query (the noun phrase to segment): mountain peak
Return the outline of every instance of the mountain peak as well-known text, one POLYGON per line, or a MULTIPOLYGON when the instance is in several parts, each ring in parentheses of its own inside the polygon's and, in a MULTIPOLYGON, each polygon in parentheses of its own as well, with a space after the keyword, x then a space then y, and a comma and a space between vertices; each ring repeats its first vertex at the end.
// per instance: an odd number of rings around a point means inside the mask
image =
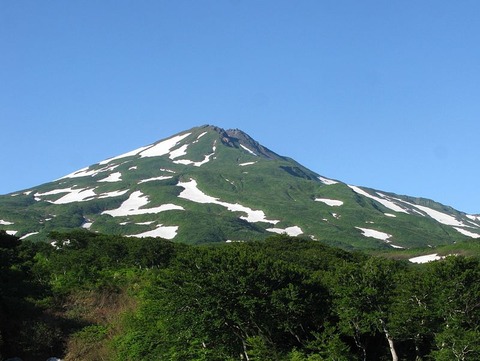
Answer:
POLYGON ((158 236, 179 241, 199 243, 204 242, 261 239, 272 233, 302 234, 307 237, 336 243, 355 248, 398 248, 451 243, 468 238, 480 238, 480 216, 467 215, 432 201, 403 196, 367 188, 352 186, 320 176, 292 159, 280 156, 262 145, 240 129, 225 129, 212 125, 204 125, 180 132, 151 144, 97 163, 56 180, 27 190, 0 197, 0 229, 24 238, 47 239, 49 231, 81 227, 97 232, 121 234, 140 237, 158 236))
POLYGON ((224 129, 216 126, 208 125, 210 126, 205 126, 219 133, 221 141, 225 146, 236 148, 240 148, 255 156, 260 156, 269 159, 283 159, 283 157, 279 155, 267 148, 263 146, 257 141, 250 136, 245 132, 237 128, 233 129, 224 129))

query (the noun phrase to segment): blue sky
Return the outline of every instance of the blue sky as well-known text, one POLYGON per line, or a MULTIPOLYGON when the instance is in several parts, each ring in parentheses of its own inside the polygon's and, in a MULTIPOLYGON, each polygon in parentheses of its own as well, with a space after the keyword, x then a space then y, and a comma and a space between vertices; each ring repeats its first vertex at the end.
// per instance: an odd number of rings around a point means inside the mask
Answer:
POLYGON ((139 147, 198 125, 213 124, 225 128, 240 128, 264 145, 280 154, 289 156, 322 175, 350 183, 408 195, 430 198, 469 213, 480 213, 479 137, 480 133, 480 1, 346 1, 227 0, 125 1, 17 1, 0 1, 0 129, 2 150, 0 160, 0 195, 41 184, 104 159, 139 147))

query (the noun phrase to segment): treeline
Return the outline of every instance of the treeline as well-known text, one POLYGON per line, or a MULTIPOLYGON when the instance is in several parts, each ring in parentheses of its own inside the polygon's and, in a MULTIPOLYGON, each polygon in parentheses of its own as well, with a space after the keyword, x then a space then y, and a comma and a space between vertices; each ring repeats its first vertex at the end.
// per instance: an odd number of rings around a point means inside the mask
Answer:
POLYGON ((0 359, 17 355, 26 361, 55 356, 70 360, 258 360, 303 361, 336 360, 480 360, 480 263, 478 259, 453 256, 441 261, 423 265, 416 265, 344 251, 312 241, 277 235, 264 241, 205 246, 187 246, 153 238, 139 239, 77 232, 51 234, 54 245, 21 242, 14 237, 0 232, 1 287, 0 292, 0 359))

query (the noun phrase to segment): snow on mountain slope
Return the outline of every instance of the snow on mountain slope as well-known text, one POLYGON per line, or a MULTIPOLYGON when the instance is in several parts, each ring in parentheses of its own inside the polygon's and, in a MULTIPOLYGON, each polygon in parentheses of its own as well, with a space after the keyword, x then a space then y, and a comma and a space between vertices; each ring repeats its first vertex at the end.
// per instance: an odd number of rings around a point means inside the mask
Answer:
POLYGON ((338 184, 339 182, 333 180, 320 176, 317 178, 323 183, 326 185, 329 185, 338 184))
POLYGON ((159 237, 171 240, 172 239, 174 239, 177 234, 178 228, 180 227, 176 226, 165 226, 161 224, 158 224, 154 230, 146 231, 138 234, 130 235, 127 236, 131 237, 137 237, 141 238, 146 237, 159 237))
POLYGON ((436 253, 432 254, 426 255, 410 258, 409 261, 413 263, 425 263, 439 260, 443 257, 440 256, 436 253))
POLYGON ((370 237, 385 241, 386 241, 393 236, 390 234, 372 229, 367 228, 355 227, 356 228, 362 231, 362 234, 366 237, 370 237))
POLYGON ((412 247, 424 244, 443 244, 480 237, 480 216, 465 214, 434 202, 346 184, 317 174, 291 159, 278 155, 238 129, 226 130, 213 126, 203 126, 185 131, 151 144, 78 170, 52 182, 6 196, 0 196, 0 229, 34 240, 44 239, 50 230, 80 227, 96 232, 115 233, 141 237, 159 236, 177 241, 196 242, 225 241, 229 239, 261 239, 272 233, 285 233, 291 235, 305 235, 310 238, 356 248, 395 247, 412 247), (376 224, 368 228, 362 227, 365 223, 376 224))
POLYGON ((288 227, 283 229, 281 228, 268 228, 266 229, 267 231, 279 234, 286 234, 290 236, 298 236, 302 234, 303 234, 303 232, 301 228, 297 226, 291 226, 293 227, 288 227))
POLYGON ((147 149, 140 152, 139 154, 141 158, 148 157, 157 157, 165 155, 171 152, 172 149, 182 140, 190 135, 192 133, 186 133, 184 134, 178 135, 165 140, 160 142, 153 145, 147 149))
POLYGON ((119 172, 115 172, 110 174, 105 178, 98 181, 99 182, 117 182, 121 181, 121 176, 123 175, 119 172))
POLYGON ((189 182, 180 182, 176 185, 185 189, 179 195, 179 197, 198 203, 206 203, 217 204, 222 206, 226 208, 232 212, 242 212, 247 214, 247 216, 240 216, 240 218, 252 223, 258 222, 262 222, 275 224, 281 221, 275 220, 268 220, 263 210, 254 210, 248 207, 246 207, 237 203, 233 204, 231 203, 221 201, 214 197, 207 195, 200 190, 197 186, 197 182, 192 178, 189 182))
POLYGON ((317 202, 321 202, 330 206, 340 206, 344 204, 344 202, 340 200, 331 199, 321 198, 316 198, 315 201, 317 202))
POLYGON ((159 206, 150 208, 142 208, 150 203, 149 202, 148 196, 144 195, 141 191, 134 191, 129 197, 129 198, 122 203, 119 208, 103 211, 102 214, 110 215, 113 217, 118 217, 136 215, 158 213, 167 211, 172 210, 184 210, 184 208, 180 206, 173 204, 163 204, 159 206))
POLYGON ((372 195, 363 190, 357 186, 349 185, 349 186, 352 190, 358 194, 359 194, 374 200, 387 208, 396 212, 405 213, 409 214, 408 213, 405 209, 394 202, 390 200, 384 198, 380 198, 372 195))

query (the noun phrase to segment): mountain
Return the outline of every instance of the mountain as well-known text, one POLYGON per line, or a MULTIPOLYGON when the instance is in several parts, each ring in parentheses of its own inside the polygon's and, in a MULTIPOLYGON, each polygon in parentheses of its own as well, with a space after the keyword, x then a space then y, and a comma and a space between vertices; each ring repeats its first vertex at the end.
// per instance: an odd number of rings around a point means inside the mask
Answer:
POLYGON ((383 248, 408 248, 420 246, 448 244, 463 240, 480 238, 480 216, 466 214, 432 200, 410 197, 348 184, 322 176, 289 158, 281 156, 263 146, 239 129, 225 130, 214 126, 206 125, 182 132, 168 138, 84 168, 51 182, 11 194, 0 196, 0 228, 24 239, 47 240, 49 232, 81 227, 96 232, 144 237, 157 236, 185 243, 228 242, 261 239, 274 233, 300 235, 350 249, 383 248))

